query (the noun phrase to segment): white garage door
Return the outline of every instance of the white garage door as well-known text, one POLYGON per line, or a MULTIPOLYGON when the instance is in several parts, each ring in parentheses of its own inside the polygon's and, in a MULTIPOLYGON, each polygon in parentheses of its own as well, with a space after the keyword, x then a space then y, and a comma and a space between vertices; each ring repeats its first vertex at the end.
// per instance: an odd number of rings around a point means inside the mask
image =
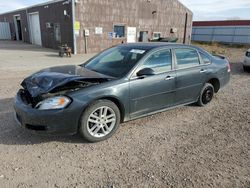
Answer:
POLYGON ((39 14, 37 13, 31 13, 30 16, 30 27, 31 43, 34 44, 42 46, 41 35, 40 22, 39 18, 39 14))
POLYGON ((5 39, 3 40, 11 39, 11 35, 9 23, 7 22, 0 22, 0 39, 5 39))

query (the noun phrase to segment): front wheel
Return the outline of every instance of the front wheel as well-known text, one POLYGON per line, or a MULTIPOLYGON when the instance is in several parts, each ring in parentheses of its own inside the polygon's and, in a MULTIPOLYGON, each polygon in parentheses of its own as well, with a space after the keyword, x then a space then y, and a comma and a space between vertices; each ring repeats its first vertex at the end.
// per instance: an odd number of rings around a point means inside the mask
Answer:
POLYGON ((81 120, 79 131, 83 138, 90 142, 97 142, 105 140, 111 137, 115 132, 118 128, 120 123, 120 112, 118 107, 112 102, 108 100, 98 100, 88 107, 83 114, 81 120))
POLYGON ((203 107, 204 106, 208 104, 212 101, 214 94, 214 88, 212 84, 208 83, 207 82, 203 88, 202 88, 199 98, 197 102, 198 105, 203 107))

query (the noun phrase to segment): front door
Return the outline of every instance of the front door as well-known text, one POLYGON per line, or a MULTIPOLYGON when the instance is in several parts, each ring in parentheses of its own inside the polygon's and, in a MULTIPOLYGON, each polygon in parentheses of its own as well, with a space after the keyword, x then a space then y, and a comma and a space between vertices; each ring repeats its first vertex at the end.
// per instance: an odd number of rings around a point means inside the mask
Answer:
POLYGON ((20 15, 15 15, 14 18, 15 31, 16 35, 16 40, 18 40, 22 41, 23 40, 22 36, 22 32, 21 19, 20 15))
POLYGON ((175 86, 176 74, 174 70, 172 70, 172 52, 168 49, 164 49, 159 51, 154 52, 150 55, 148 57, 144 62, 138 69, 137 72, 145 68, 150 68, 154 71, 154 75, 150 76, 141 77, 133 76, 130 81, 130 112, 131 118, 135 118, 143 115, 148 113, 172 106, 174 104, 175 86))
POLYGON ((22 37, 22 33, 21 20, 19 20, 21 19, 17 20, 17 24, 18 32, 19 40, 22 41, 23 40, 22 37))
POLYGON ((177 66, 176 72, 177 76, 176 89, 176 104, 181 104, 193 102, 197 100, 201 90, 205 81, 205 76, 203 75, 205 72, 200 64, 199 56, 196 50, 194 49, 181 48, 179 49, 175 49, 175 54, 177 66))

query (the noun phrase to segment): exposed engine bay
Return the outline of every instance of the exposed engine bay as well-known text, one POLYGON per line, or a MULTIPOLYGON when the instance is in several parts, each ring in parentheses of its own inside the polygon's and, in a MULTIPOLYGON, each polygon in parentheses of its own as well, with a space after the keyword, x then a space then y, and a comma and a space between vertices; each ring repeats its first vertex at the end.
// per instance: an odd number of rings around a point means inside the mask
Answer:
POLYGON ((66 93, 75 91, 92 86, 97 85, 110 80, 110 78, 87 78, 80 76, 73 75, 60 73, 50 72, 41 72, 33 75, 25 79, 21 84, 23 88, 23 89, 20 90, 20 94, 22 99, 26 104, 31 106, 35 108, 37 104, 45 99, 56 96, 65 95, 66 93))

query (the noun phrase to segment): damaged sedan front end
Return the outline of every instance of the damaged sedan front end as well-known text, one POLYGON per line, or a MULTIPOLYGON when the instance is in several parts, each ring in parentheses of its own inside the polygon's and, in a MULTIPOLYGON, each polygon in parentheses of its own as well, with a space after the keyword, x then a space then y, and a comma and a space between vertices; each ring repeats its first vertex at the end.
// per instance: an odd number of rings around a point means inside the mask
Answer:
MULTIPOLYGON (((43 70, 28 77, 21 83, 22 88, 21 91, 21 95, 26 103, 34 108, 38 108, 42 106, 42 101, 44 100, 49 101, 47 100, 54 97, 60 98, 57 96, 62 96, 70 92, 77 91, 77 90, 100 84, 101 83, 106 82, 113 79, 113 78, 105 75, 99 74, 95 72, 85 69, 79 66, 65 66, 63 67, 56 67, 43 70)), ((63 102, 70 103, 70 98, 65 97, 57 102, 63 102)))
POLYGON ((76 121, 79 117, 81 115, 83 104, 74 101, 69 95, 70 93, 91 87, 111 80, 114 78, 104 75, 85 69, 80 66, 64 66, 62 67, 54 67, 40 71, 28 77, 21 83, 22 89, 19 90, 15 99, 15 110, 16 112, 15 117, 19 124, 27 129, 35 131, 37 133, 65 134, 66 133, 70 135, 77 132, 78 121, 76 121))

